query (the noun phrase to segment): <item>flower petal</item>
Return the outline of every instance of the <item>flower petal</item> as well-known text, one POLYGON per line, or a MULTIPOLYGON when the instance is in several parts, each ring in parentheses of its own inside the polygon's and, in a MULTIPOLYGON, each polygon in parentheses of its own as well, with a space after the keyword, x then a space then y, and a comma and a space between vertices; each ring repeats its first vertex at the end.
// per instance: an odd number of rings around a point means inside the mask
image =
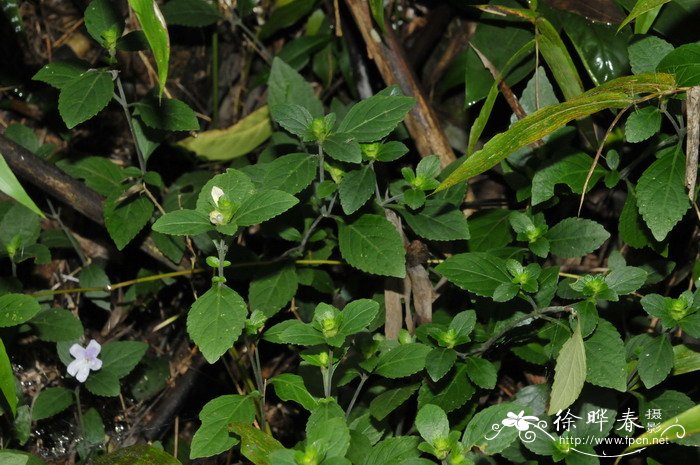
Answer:
POLYGON ((100 370, 101 369, 103 364, 102 360, 96 358, 89 361, 89 368, 94 371, 100 370))
POLYGON ((79 369, 75 377, 79 382, 84 383, 86 380, 89 374, 90 370, 89 366, 87 364, 83 364, 81 365, 80 365, 79 369))
POLYGON ((69 352, 73 358, 78 359, 83 358, 85 354, 85 349, 79 344, 75 343, 70 347, 69 352))
POLYGON ((213 186, 211 191, 211 195, 214 203, 218 208, 218 202, 220 198, 224 195, 224 191, 219 187, 217 186, 213 186))
POLYGON ((74 377, 75 377, 78 371, 81 364, 84 363, 82 359, 78 359, 73 361, 68 365, 67 370, 68 374, 74 377))
POLYGON ((517 420, 512 418, 508 418, 501 421, 504 426, 511 427, 515 426, 517 424, 517 420))
POLYGON ((85 356, 88 358, 96 358, 99 354, 101 351, 101 346, 96 340, 92 339, 87 346, 85 350, 85 356))

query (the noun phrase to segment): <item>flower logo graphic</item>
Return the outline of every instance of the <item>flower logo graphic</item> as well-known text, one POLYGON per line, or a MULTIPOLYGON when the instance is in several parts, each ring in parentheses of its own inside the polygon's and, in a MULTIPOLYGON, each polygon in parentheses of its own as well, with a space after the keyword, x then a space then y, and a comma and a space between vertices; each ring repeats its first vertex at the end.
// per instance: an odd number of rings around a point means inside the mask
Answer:
POLYGON ((507 413, 507 418, 502 421, 503 426, 510 427, 515 427, 517 430, 522 432, 527 431, 532 423, 530 422, 538 422, 539 418, 535 416, 524 415, 524 410, 522 410, 517 414, 510 412, 507 413))

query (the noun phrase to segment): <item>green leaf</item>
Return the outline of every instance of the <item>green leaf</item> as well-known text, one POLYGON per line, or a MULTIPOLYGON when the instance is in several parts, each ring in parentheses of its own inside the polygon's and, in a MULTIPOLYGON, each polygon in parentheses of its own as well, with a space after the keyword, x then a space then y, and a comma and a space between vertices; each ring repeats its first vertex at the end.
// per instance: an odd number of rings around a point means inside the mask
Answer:
POLYGON ((663 72, 670 73, 674 75, 678 86, 693 86, 700 85, 700 43, 685 44, 667 54, 659 63, 655 70, 658 72, 663 72))
POLYGON ((127 176, 121 168, 108 159, 103 157, 92 156, 79 159, 74 162, 70 162, 66 159, 59 161, 57 164, 61 169, 73 177, 77 178, 84 179, 87 186, 104 196, 109 196, 111 193, 116 191, 127 176))
POLYGON ((221 19, 221 15, 215 6, 204 0, 171 0, 161 7, 161 11, 167 23, 177 25, 193 27, 202 27, 217 23, 221 19))
POLYGON ((658 92, 675 88, 675 81, 671 75, 658 73, 618 78, 591 90, 566 102, 544 108, 513 124, 508 130, 497 135, 485 144, 483 148, 472 155, 440 184, 436 191, 443 190, 468 179, 491 168, 515 151, 537 141, 573 120, 584 117, 605 109, 626 107, 634 102, 634 93, 658 92))
POLYGON ((0 450, 0 461, 5 465, 45 465, 45 463, 36 457, 26 452, 18 451, 6 450, 0 450))
POLYGON ((124 18, 116 7, 114 3, 109 0, 92 0, 85 11, 84 17, 85 25, 90 35, 105 48, 111 51, 115 49, 117 41, 122 35, 124 28, 124 18))
POLYGON ((625 392, 627 388, 627 376, 624 344, 619 334, 613 325, 606 320, 601 319, 591 337, 584 341, 586 356, 586 381, 595 385, 615 389, 621 392, 625 392))
POLYGON ((642 248, 649 244, 653 239, 641 216, 639 214, 634 186, 628 183, 628 188, 626 200, 619 218, 619 233, 622 240, 631 247, 636 248, 642 248))
POLYGON ((136 365, 140 362, 148 348, 148 344, 138 341, 114 341, 103 345, 99 357, 103 362, 100 373, 109 373, 118 378, 122 378, 132 372, 136 365))
POLYGON ((414 105, 415 101, 412 97, 377 94, 352 106, 338 126, 338 132, 345 134, 361 143, 378 141, 391 133, 404 118, 414 105))
POLYGON ((101 446, 105 441, 106 434, 104 424, 100 415, 95 408, 90 408, 82 415, 83 419, 83 424, 85 439, 89 446, 101 446))
POLYGON ((94 465, 181 465, 181 462, 161 449, 145 444, 138 444, 132 446, 126 447, 96 458, 92 463, 94 465))
POLYGON ((74 403, 74 396, 72 391, 68 389, 60 387, 55 387, 42 390, 33 402, 32 409, 32 420, 37 421, 52 417, 66 409, 74 403))
POLYGON ((120 251, 129 244, 149 221, 154 211, 154 204, 145 196, 135 196, 118 204, 116 202, 122 194, 121 188, 115 192, 106 199, 104 203, 104 217, 106 227, 111 237, 120 251))
POLYGON ((663 58, 674 49, 673 45, 656 36, 649 36, 643 38, 629 46, 628 52, 631 68, 634 74, 638 74, 650 72, 654 72, 663 58))
POLYGON ((605 278, 605 281, 609 288, 616 292, 619 295, 625 295, 636 291, 643 286, 646 281, 648 274, 644 269, 636 267, 624 266, 612 270, 605 278))
POLYGON ((270 454, 276 450, 284 449, 284 447, 273 437, 246 423, 233 422, 229 424, 229 430, 241 437, 241 454, 247 458, 256 465, 276 465, 269 460, 270 454))
POLYGON ((470 240, 469 241, 470 250, 477 252, 485 252, 490 250, 502 248, 511 242, 512 238, 511 228, 509 222, 510 211, 505 209, 491 209, 489 210, 483 210, 472 215, 469 219, 470 240))
POLYGON ((0 192, 1 192, 12 198, 22 205, 43 218, 44 216, 40 209, 28 195, 10 168, 1 153, 0 156, 0 192))
POLYGON ((691 207, 684 186, 684 158, 680 145, 662 152, 659 159, 646 169, 639 179, 636 191, 639 212, 657 241, 662 241, 679 221, 683 218, 686 211, 691 207))
POLYGON ((629 14, 618 27, 618 31, 622 30, 625 26, 643 14, 660 6, 672 0, 637 0, 634 7, 629 14))
POLYGON ((111 74, 104 70, 88 70, 75 79, 71 81, 62 88, 59 96, 58 107, 60 114, 66 125, 70 129, 94 116, 107 106, 113 96, 114 88, 111 74))
POLYGON ((233 221, 240 226, 248 226, 261 223, 277 216, 287 211, 299 202, 297 198, 283 191, 270 189, 255 193, 246 199, 241 205, 233 217, 233 221))
POLYGON ((376 178, 375 173, 372 167, 368 165, 363 165, 360 169, 347 172, 343 177, 340 183, 339 188, 340 203, 345 214, 349 215, 355 212, 367 202, 375 191, 376 178))
POLYGON ((276 395, 283 401, 293 401, 297 403, 307 410, 312 411, 318 404, 317 399, 311 395, 305 385, 303 378, 299 375, 287 373, 283 373, 274 377, 268 383, 274 386, 276 395))
POLYGON ((378 442, 367 452, 361 465, 390 465, 409 463, 408 459, 417 458, 419 454, 418 447, 419 438, 415 436, 402 436, 388 438, 378 442))
POLYGON ((488 407, 477 413, 468 423, 461 441, 467 450, 475 447, 485 454, 496 454, 504 450, 517 439, 518 431, 516 428, 503 428, 499 434, 494 436, 493 425, 500 425, 503 420, 507 418, 507 414, 510 412, 516 413, 523 409, 518 405, 510 403, 503 403, 488 407))
POLYGON ((152 96, 148 96, 134 104, 135 109, 134 113, 140 117, 146 125, 152 128, 171 131, 184 131, 199 130, 199 125, 195 112, 185 103, 177 99, 163 98, 156 98, 152 96))
POLYGON ((0 390, 8 405, 13 416, 15 416, 17 412, 17 406, 18 400, 16 392, 14 372, 3 342, 0 338, 0 390))
MULTIPOLYGON (((579 152, 567 155, 553 162, 549 162, 543 167, 536 171, 532 180, 531 192, 532 198, 532 206, 537 205, 546 201, 553 197, 555 186, 559 184, 565 184, 570 188, 573 193, 581 194, 593 161, 590 156, 582 152, 579 152)), ((597 182, 606 172, 603 168, 597 165, 588 181, 587 192, 591 190, 597 182)))
MULTIPOLYGON (((110 281, 103 268, 103 267, 96 263, 93 263, 84 267, 79 274, 79 279, 81 287, 86 287, 105 288, 110 285, 110 281)), ((89 298, 92 303, 105 310, 110 311, 111 309, 111 302, 110 293, 106 291, 89 291, 85 293, 85 297, 89 298)))
POLYGON ((193 341, 198 345, 205 358, 209 363, 213 363, 233 345, 240 335, 245 324, 245 319, 247 315, 247 307, 244 300, 235 291, 224 285, 215 285, 196 300, 190 309, 187 320, 187 326, 188 332, 193 341))
POLYGON ((202 409, 199 415, 202 424, 193 437, 190 450, 190 459, 213 456, 228 450, 240 441, 229 434, 228 425, 233 422, 237 422, 249 424, 253 422, 255 415, 255 405, 250 397, 237 395, 224 395, 209 401, 202 409))
POLYGON ((153 230, 161 233, 173 235, 195 235, 204 233, 213 229, 212 223, 210 222, 209 217, 200 211, 192 210, 177 210, 175 211, 166 213, 155 222, 152 227, 153 230))
POLYGON ((315 136, 313 135, 311 126, 314 118, 308 110, 302 106, 297 104, 284 103, 271 106, 270 111, 272 119, 289 132, 306 141, 314 140, 315 136))
POLYGON ((411 385, 387 390, 372 399, 369 406, 369 411, 372 416, 373 417, 380 421, 387 417, 392 412, 402 405, 413 395, 420 385, 417 383, 411 385))
MULTIPOLYGON (((199 156, 210 161, 226 161, 241 157, 251 152, 271 136, 272 130, 270 123, 268 107, 264 106, 241 119, 235 124, 225 129, 212 129, 207 131, 199 132, 196 137, 188 137, 178 142, 179 145, 194 152, 199 156)), ((269 188, 280 188, 270 184, 269 188)))
POLYGON ((539 35, 539 49, 542 56, 547 63, 566 100, 570 101, 583 93, 583 84, 566 46, 559 35, 557 31, 548 20, 543 17, 538 17, 535 22, 539 35))
POLYGON ((252 280, 250 284, 248 297, 251 311, 259 310, 265 314, 268 318, 272 316, 290 302, 297 292, 298 284, 298 279, 294 265, 277 266, 276 268, 263 275, 252 280))
POLYGON ((40 311, 40 306, 36 299, 30 295, 9 293, 0 296, 0 327, 6 327, 15 326, 30 320, 40 311))
POLYGON ((424 368, 427 355, 431 350, 429 346, 418 343, 409 343, 397 346, 380 355, 376 366, 375 373, 386 378, 399 378, 409 376, 420 371, 424 368))
POLYGON ((453 255, 436 267, 436 271, 461 288, 484 297, 491 297, 498 286, 504 283, 510 283, 512 279, 505 266, 505 260, 489 253, 476 252, 453 255))
POLYGON ((362 159, 361 149, 359 143, 352 137, 343 133, 335 133, 327 137, 322 144, 322 148, 327 155, 336 160, 351 163, 361 163, 362 159))
POLYGON ((278 3, 274 9, 270 17, 259 31, 259 35, 262 40, 265 40, 281 29, 291 26, 304 17, 308 15, 315 4, 317 0, 292 0, 288 2, 278 3))
POLYGON ((594 221, 581 218, 571 217, 563 220, 549 230, 545 235, 550 242, 550 249, 551 253, 562 258, 573 258, 582 256, 592 252, 600 247, 611 235, 598 223, 594 221))
POLYGON ((402 207, 395 207, 414 232, 425 239, 439 241, 466 240, 470 238, 470 231, 465 217, 461 210, 449 204, 439 201, 428 200, 422 208, 413 211, 402 207))
POLYGON ((570 406, 578 397, 583 387, 586 377, 587 372, 586 353, 581 333, 580 322, 576 328, 571 338, 565 342, 561 349, 557 358, 548 414, 552 415, 570 406))
POLYGON ((166 24, 162 14, 155 0, 128 0, 129 5, 131 6, 145 35, 155 60, 158 72, 159 88, 159 95, 161 96, 165 87, 168 75, 168 67, 170 51, 170 43, 166 24))
POLYGON ((492 389, 496 386, 497 378, 497 372, 496 368, 492 363, 485 359, 477 357, 466 357, 464 361, 469 378, 478 386, 485 389, 492 389))
POLYGON ((447 374, 454 364, 457 358, 457 354, 453 349, 441 348, 435 348, 427 355, 425 364, 426 366, 426 370, 431 379, 436 382, 440 380, 443 376, 447 374))
POLYGON ((431 404, 427 404, 420 408, 415 419, 415 426, 422 438, 430 444, 434 444, 436 440, 448 438, 450 431, 448 418, 444 411, 438 406, 431 404))
POLYGON ((34 75, 32 79, 44 82, 56 88, 61 89, 78 78, 88 70, 90 64, 78 61, 57 61, 48 64, 43 67, 34 75))
POLYGON ((290 194, 294 195, 302 191, 312 183, 316 176, 317 164, 316 159, 308 154, 298 153, 281 156, 270 163, 257 164, 255 168, 263 171, 260 187, 267 189, 275 189, 284 191, 290 194))
POLYGON ((321 117, 324 113, 322 104, 316 95, 311 85, 295 70, 279 58, 275 57, 273 61, 268 82, 268 103, 269 107, 281 104, 297 104, 307 109, 313 117, 321 117))
POLYGON ((346 305, 341 312, 342 318, 338 332, 347 337, 355 334, 366 329, 369 324, 375 319, 379 311, 379 303, 373 300, 367 299, 361 299, 350 302, 346 305))
POLYGON ((86 389, 92 394, 103 397, 117 397, 120 393, 120 387, 119 378, 113 374, 109 372, 98 371, 98 372, 90 374, 85 385, 86 389))
POLYGON ((230 201, 236 204, 240 204, 254 193, 255 189, 253 184, 249 177, 242 172, 234 169, 228 169, 223 173, 215 176, 208 181, 202 188, 196 202, 196 209, 208 215, 213 210, 216 208, 211 195, 212 189, 215 186, 222 189, 230 201))
POLYGON ((39 313, 29 322, 38 329, 40 339, 51 342, 68 341, 78 340, 84 333, 84 329, 81 321, 77 318, 69 310, 58 308, 50 308, 39 313))
POLYGON ((286 344, 292 344, 310 346, 324 344, 326 341, 322 334, 311 325, 294 319, 285 321, 276 325, 264 332, 264 339, 273 343, 286 344))
POLYGON ((339 247, 343 258, 352 266, 368 273, 403 278, 405 274, 405 252, 401 237, 392 224, 385 218, 377 215, 365 214, 349 224, 341 223, 339 227, 339 247))
POLYGON ((631 143, 641 142, 650 138, 656 134, 660 130, 662 117, 660 111, 655 106, 648 106, 632 112, 627 119, 625 126, 625 136, 627 141, 631 143))
POLYGON ((642 351, 639 355, 639 360, 637 368, 640 377, 646 388, 650 389, 665 380, 673 367, 673 348, 667 335, 663 334, 652 338, 644 345, 642 351))

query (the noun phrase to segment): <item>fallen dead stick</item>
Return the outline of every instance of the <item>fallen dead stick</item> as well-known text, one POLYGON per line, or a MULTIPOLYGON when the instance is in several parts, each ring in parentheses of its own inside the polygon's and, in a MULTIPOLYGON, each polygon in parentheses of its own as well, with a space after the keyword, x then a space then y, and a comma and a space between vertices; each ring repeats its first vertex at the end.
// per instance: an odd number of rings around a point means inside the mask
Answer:
MULTIPOLYGON (((8 139, 0 134, 0 152, 16 176, 26 181, 69 206, 100 226, 104 226, 103 207, 104 198, 81 182, 73 178, 56 167, 35 155, 23 147, 8 139)), ((157 248, 151 239, 147 238, 140 245, 141 250, 159 262, 172 269, 178 270, 182 268, 168 260, 157 248)))

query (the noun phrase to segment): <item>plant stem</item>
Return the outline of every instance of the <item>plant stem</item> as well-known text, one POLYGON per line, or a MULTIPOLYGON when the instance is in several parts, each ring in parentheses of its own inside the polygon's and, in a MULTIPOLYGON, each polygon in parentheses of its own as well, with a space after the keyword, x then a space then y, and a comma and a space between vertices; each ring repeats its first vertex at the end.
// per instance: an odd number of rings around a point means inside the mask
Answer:
POLYGON ((328 350, 328 364, 326 368, 322 368, 323 377, 324 395, 326 397, 331 397, 331 384, 334 370, 333 363, 333 352, 330 347, 328 350))
POLYGON ((146 162, 143 154, 136 139, 132 117, 129 110, 128 105, 119 74, 117 74, 115 81, 118 91, 119 99, 116 99, 122 108, 123 109, 134 144, 142 174, 146 174, 146 162))
POLYGON ((318 145, 319 168, 319 180, 321 183, 324 182, 325 177, 324 162, 324 155, 322 147, 320 143, 318 145))
POLYGON ((262 431, 266 429, 266 423, 264 407, 265 403, 265 384, 262 378, 262 371, 257 345, 253 342, 252 342, 247 353, 253 371, 256 384, 261 397, 258 402, 261 426, 262 431))
POLYGON ((361 390, 369 376, 364 373, 360 373, 360 381, 355 391, 348 407, 346 411, 346 420, 349 416, 359 395, 361 390))

